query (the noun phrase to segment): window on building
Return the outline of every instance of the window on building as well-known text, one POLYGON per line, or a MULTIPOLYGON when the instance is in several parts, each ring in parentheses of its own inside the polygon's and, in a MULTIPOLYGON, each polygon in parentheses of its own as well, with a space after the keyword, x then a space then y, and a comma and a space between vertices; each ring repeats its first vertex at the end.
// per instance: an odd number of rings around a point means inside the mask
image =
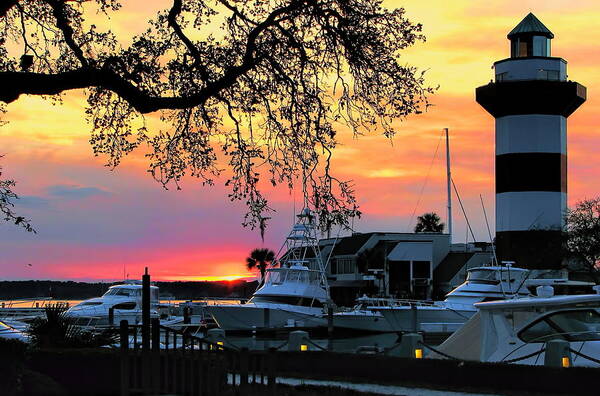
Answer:
POLYGON ((431 270, 430 272, 431 265, 430 261, 413 261, 412 266, 413 264, 413 279, 430 279, 431 277, 431 270))
POLYGON ((351 274, 355 272, 354 269, 354 263, 352 258, 340 258, 336 259, 337 274, 351 274))
POLYGON ((500 82, 505 81, 507 76, 508 76, 508 72, 502 72, 504 73, 500 73, 496 74, 496 82, 500 82))

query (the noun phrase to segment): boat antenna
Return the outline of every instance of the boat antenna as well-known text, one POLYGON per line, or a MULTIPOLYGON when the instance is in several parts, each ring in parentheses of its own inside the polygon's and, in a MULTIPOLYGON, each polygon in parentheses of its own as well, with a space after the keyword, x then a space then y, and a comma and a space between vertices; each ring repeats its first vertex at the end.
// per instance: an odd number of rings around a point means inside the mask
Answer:
POLYGON ((449 128, 444 128, 445 132, 446 142, 446 159, 447 181, 447 212, 448 232, 450 236, 450 244, 452 241, 452 211, 451 188, 451 177, 450 158, 449 135, 449 128))
POLYGON ((453 179, 451 179, 451 182, 458 199, 461 209, 466 221, 467 225, 472 237, 474 242, 476 241, 467 215, 465 210, 456 185, 453 179))
POLYGON ((497 255, 496 254, 495 245, 491 235, 491 232, 485 207, 483 199, 481 193, 480 195, 480 199, 486 224, 487 229, 490 243, 492 248, 494 262, 498 265, 497 255))

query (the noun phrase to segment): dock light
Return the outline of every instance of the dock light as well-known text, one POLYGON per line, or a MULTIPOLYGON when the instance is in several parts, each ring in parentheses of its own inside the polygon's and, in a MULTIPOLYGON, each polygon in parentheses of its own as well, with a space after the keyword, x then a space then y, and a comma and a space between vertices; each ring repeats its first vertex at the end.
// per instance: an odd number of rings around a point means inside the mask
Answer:
POLYGON ((300 347, 300 351, 308 351, 308 345, 304 344, 301 344, 300 347))
POLYGON ((562 367, 565 368, 569 368, 570 366, 570 361, 569 357, 562 357, 562 367))
POLYGON ((423 357, 423 350, 421 348, 417 348, 416 350, 415 348, 414 354, 416 359, 422 359, 423 357))

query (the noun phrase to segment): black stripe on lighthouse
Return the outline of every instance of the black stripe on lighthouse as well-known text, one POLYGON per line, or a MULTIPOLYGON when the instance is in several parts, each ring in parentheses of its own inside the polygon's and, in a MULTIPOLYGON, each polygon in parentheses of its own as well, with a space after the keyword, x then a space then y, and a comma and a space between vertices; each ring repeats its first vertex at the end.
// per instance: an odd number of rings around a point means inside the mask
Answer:
POLYGON ((567 188, 567 158, 565 154, 559 153, 509 153, 496 156, 496 193, 510 192, 533 191, 566 192, 567 188))

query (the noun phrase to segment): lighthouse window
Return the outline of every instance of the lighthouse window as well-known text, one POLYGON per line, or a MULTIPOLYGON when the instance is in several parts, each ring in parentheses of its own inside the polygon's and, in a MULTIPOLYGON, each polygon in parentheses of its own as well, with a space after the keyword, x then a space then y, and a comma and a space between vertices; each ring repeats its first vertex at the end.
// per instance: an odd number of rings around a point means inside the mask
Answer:
POLYGON ((502 72, 504 73, 500 73, 496 74, 496 82, 501 82, 505 80, 508 75, 508 72, 502 72))
POLYGON ((557 70, 543 70, 543 69, 539 71, 539 79, 556 81, 560 79, 560 72, 557 70))
POLYGON ((519 48, 518 57, 526 57, 528 56, 528 52, 527 49, 528 45, 527 41, 519 41, 519 48))
POLYGON ((534 36, 533 39, 533 56, 541 56, 545 57, 550 55, 548 50, 549 46, 547 43, 549 41, 546 37, 540 36, 534 36))

